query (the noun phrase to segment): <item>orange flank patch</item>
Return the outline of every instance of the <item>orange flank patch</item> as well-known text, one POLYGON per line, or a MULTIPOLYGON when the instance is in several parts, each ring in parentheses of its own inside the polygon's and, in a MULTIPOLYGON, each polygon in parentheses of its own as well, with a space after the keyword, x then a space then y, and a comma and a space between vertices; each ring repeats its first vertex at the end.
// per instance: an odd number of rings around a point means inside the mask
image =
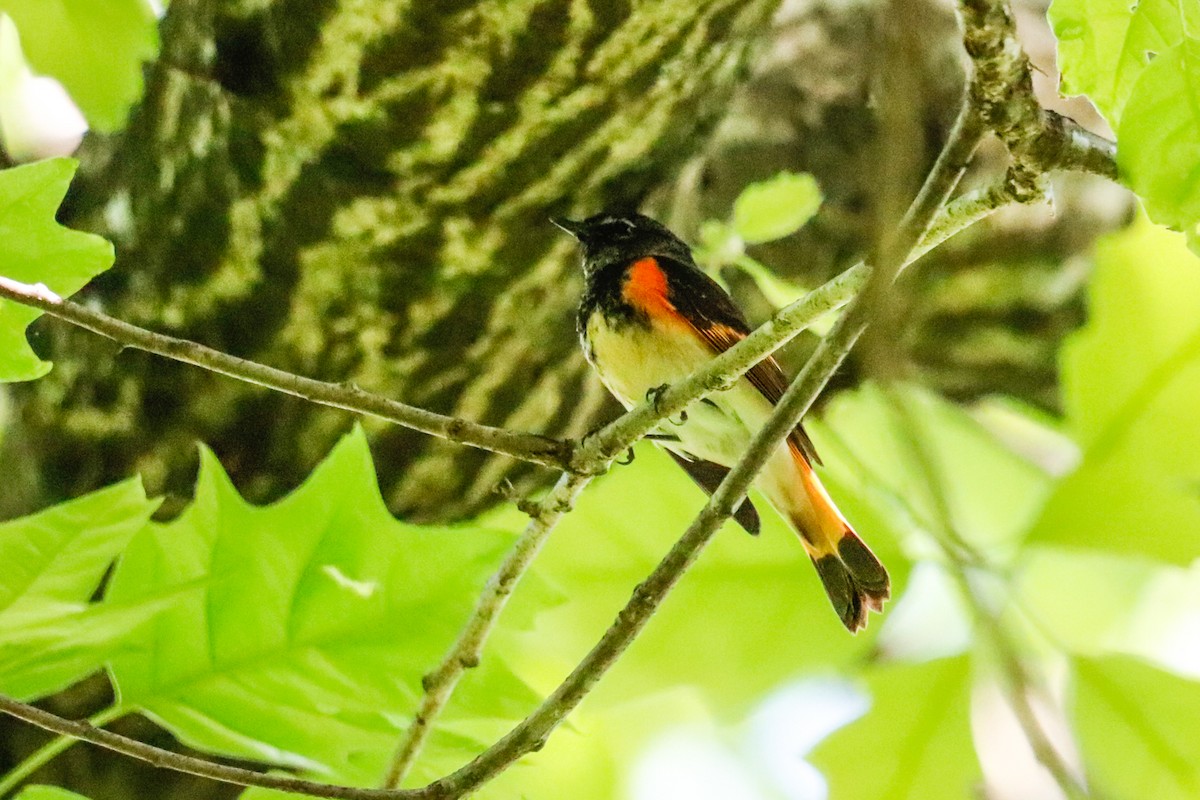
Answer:
POLYGON ((655 318, 672 318, 677 316, 676 309, 668 298, 668 286, 666 276, 655 257, 645 257, 635 262, 629 267, 622 292, 625 300, 636 309, 655 318))

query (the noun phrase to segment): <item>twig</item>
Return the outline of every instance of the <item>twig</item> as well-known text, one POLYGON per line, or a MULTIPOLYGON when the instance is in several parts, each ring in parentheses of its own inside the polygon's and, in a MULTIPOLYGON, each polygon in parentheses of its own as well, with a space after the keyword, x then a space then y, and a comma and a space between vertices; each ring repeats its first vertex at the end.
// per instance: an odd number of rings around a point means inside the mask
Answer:
POLYGON ((57 296, 42 285, 30 285, 0 276, 0 297, 42 310, 50 315, 113 340, 127 347, 146 351, 323 405, 379 418, 452 441, 534 463, 561 468, 569 464, 573 443, 535 434, 515 432, 436 413, 370 393, 352 384, 318 381, 224 353, 197 343, 149 331, 57 296))
POLYGON ((429 788, 404 791, 389 791, 342 786, 309 781, 284 775, 266 774, 169 751, 93 726, 87 722, 70 720, 0 694, 0 711, 54 733, 80 740, 144 761, 155 766, 241 786, 255 786, 299 794, 341 800, 441 800, 446 797, 429 788))
POLYGON ((398 787, 413 765, 432 730, 432 724, 445 706, 465 671, 478 665, 485 643, 516 584, 527 570, 548 536, 560 520, 573 506, 575 501, 590 480, 590 476, 576 473, 564 473, 552 491, 531 509, 531 520, 503 563, 489 581, 473 613, 449 652, 438 668, 425 677, 422 683, 425 694, 420 707, 395 753, 382 787, 389 790, 398 787))
MULTIPOLYGON (((59 735, 32 753, 5 774, 0 782, 0 798, 4 797, 17 788, 38 770, 74 744, 76 740, 68 735, 59 735)), ((87 724, 98 728, 108 724, 128 713, 128 709, 117 704, 88 717, 87 724)))
POLYGON ((958 4, 964 28, 963 44, 972 61, 974 76, 970 85, 972 101, 986 124, 1004 143, 1012 158, 1008 174, 1011 192, 1019 200, 1030 200, 1043 193, 1044 172, 1056 169, 1083 170, 1116 180, 1117 174, 1114 144, 1083 129, 1072 120, 1041 108, 1033 91, 1031 65, 1018 39, 1016 26, 1005 0, 959 0, 958 4))
MULTIPOLYGON (((962 595, 979 625, 987 634, 1005 679, 1004 691, 1009 704, 1037 760, 1050 774, 1066 797, 1072 800, 1081 800, 1090 796, 1049 738, 1041 724, 1031 703, 1032 683, 1011 639, 991 610, 987 608, 971 585, 962 547, 965 541, 952 520, 933 457, 922 437, 917 435, 917 424, 906 403, 890 387, 884 394, 901 420, 899 428, 907 446, 914 455, 923 479, 934 498, 935 539, 962 595)), ((976 553, 968 544, 970 554, 976 553)))

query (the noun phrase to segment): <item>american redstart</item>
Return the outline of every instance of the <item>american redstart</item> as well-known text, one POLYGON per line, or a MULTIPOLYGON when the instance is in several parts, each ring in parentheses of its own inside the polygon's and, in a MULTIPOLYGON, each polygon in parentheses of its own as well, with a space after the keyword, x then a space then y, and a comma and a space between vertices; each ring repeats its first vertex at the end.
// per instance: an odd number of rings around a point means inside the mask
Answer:
MULTIPOLYGON (((610 392, 629 409, 654 394, 663 386, 683 378, 748 335, 748 324, 727 293, 696 265, 689 247, 661 224, 638 213, 600 214, 583 221, 552 220, 581 243, 586 284, 576 322, 586 357, 610 392)), ((836 508, 811 465, 820 461, 807 434, 799 425, 768 461, 755 483, 799 536, 842 623, 853 632, 865 627, 868 609, 879 611, 890 593, 888 572, 836 508)), ((706 397, 677 418, 663 422, 653 437, 708 494, 713 492, 769 415, 788 385, 783 370, 770 356, 754 367, 731 388, 706 397)), ((759 531, 758 513, 747 499, 734 515, 738 523, 753 535, 759 531)))

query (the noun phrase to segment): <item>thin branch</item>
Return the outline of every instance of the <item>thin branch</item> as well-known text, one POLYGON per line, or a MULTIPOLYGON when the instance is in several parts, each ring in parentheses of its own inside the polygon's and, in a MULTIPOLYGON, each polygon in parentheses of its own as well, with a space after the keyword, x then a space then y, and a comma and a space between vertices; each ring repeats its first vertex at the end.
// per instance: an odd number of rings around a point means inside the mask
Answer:
POLYGON ((934 500, 934 537, 954 579, 979 626, 986 632, 1005 678, 1005 696, 1037 760, 1048 772, 1068 799, 1079 800, 1089 797, 1088 791, 1075 775, 1047 734, 1037 717, 1029 696, 1034 693, 1033 684, 1010 636, 971 585, 962 547, 964 540, 952 519, 933 456, 924 438, 918 435, 918 425, 907 404, 890 386, 885 395, 902 422, 899 429, 934 500))
POLYGON ((1058 169, 1087 171, 1112 179, 1117 177, 1114 144, 1083 129, 1072 120, 1041 108, 1033 91, 1031 65, 1018 39, 1016 24, 1005 0, 959 0, 958 5, 964 27, 963 44, 972 61, 974 75, 970 85, 972 101, 987 125, 1004 143, 1012 158, 1009 174, 1010 188, 1017 200, 1030 200, 1044 193, 1042 186, 1047 171, 1058 169))
POLYGON ((441 800, 444 796, 429 788, 404 791, 389 791, 332 785, 279 775, 266 774, 169 751, 93 726, 87 722, 70 720, 0 694, 0 711, 48 731, 83 741, 144 761, 154 766, 240 786, 255 786, 299 794, 341 800, 441 800))
MULTIPOLYGON (((38 770, 74 744, 76 739, 66 735, 59 735, 52 739, 29 755, 5 774, 0 782, 0 798, 4 797, 17 788, 38 770)), ((113 705, 89 717, 86 723, 97 728, 105 726, 128 713, 128 709, 118 705, 113 705)))
POLYGON ((323 382, 229 355, 197 343, 149 331, 57 296, 43 285, 30 285, 0 276, 0 297, 41 310, 50 315, 113 340, 126 347, 142 350, 283 393, 303 398, 318 404, 375 417, 448 440, 543 465, 562 468, 569 463, 573 443, 534 434, 514 432, 436 413, 370 393, 352 384, 323 382))
POLYGON ((1088 172, 1116 181, 1118 177, 1115 143, 1085 129, 1072 119, 1052 111, 1042 110, 1042 130, 1030 150, 1030 155, 1047 169, 1072 170, 1088 172))
POLYGON ((527 570, 549 535, 564 515, 573 508, 574 503, 591 478, 586 474, 564 473, 552 491, 531 509, 529 524, 502 564, 489 581, 473 613, 446 657, 436 670, 426 676, 422 683, 425 694, 419 710, 396 751, 382 787, 390 790, 398 787, 413 765, 432 730, 432 724, 448 702, 464 672, 478 665, 487 640, 516 585, 527 570))

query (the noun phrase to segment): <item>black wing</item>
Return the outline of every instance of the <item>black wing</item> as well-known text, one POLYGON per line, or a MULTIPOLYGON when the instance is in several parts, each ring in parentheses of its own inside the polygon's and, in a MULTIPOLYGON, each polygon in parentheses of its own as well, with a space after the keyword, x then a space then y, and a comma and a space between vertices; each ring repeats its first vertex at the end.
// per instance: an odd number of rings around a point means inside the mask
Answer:
MULTIPOLYGON (((672 259, 656 256, 661 268, 668 273, 670 290, 668 299, 680 314, 688 321, 713 349, 715 353, 723 352, 744 338, 750 330, 745 318, 724 289, 697 267, 672 259)), ((772 405, 778 403, 788 385, 787 378, 776 360, 769 356, 758 363, 748 371, 746 377, 772 405)), ((810 463, 822 464, 811 440, 801 424, 789 436, 789 440, 810 463)))
MULTIPOLYGON (((712 462, 700 460, 689 460, 669 449, 663 448, 692 478, 710 497, 730 470, 712 462)), ((758 535, 760 528, 760 521, 757 511, 747 497, 733 514, 733 519, 751 535, 758 535)))

